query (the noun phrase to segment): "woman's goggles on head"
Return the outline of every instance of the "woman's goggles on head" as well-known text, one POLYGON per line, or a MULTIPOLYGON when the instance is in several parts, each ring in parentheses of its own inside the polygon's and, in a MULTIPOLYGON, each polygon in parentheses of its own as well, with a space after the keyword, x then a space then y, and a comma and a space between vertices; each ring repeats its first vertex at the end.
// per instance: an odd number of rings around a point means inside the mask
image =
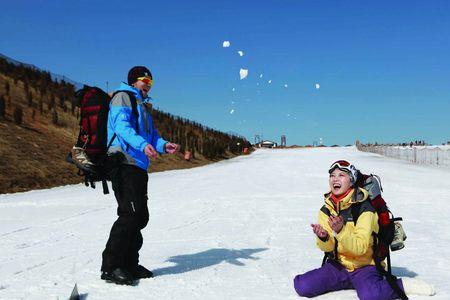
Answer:
POLYGON ((143 82, 149 86, 152 86, 153 82, 153 79, 152 78, 147 76, 142 76, 144 77, 138 77, 137 79, 138 81, 142 81, 143 82))
POLYGON ((331 165, 329 171, 330 174, 337 168, 348 173, 350 176, 352 182, 356 182, 358 174, 357 176, 357 174, 358 172, 354 165, 345 160, 338 160, 331 165))
POLYGON ((329 173, 331 173, 334 169, 338 168, 342 170, 345 170, 350 171, 350 167, 351 165, 348 161, 344 160, 338 160, 331 165, 329 169, 329 173))

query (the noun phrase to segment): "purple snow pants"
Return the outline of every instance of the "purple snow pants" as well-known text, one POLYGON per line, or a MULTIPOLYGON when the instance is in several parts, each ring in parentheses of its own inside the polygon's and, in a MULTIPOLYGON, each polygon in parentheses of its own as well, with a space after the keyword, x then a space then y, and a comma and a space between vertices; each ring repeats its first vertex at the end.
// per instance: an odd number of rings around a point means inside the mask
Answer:
MULTIPOLYGON (((352 272, 349 272, 339 264, 335 262, 327 262, 323 267, 312 270, 304 274, 298 275, 294 278, 294 286, 297 293, 303 297, 314 297, 328 292, 349 289, 355 289, 360 300, 387 300, 400 298, 392 289, 387 281, 380 275, 375 266, 368 266, 360 268, 352 272)), ((402 281, 399 278, 398 283, 400 288, 403 289, 402 281)))

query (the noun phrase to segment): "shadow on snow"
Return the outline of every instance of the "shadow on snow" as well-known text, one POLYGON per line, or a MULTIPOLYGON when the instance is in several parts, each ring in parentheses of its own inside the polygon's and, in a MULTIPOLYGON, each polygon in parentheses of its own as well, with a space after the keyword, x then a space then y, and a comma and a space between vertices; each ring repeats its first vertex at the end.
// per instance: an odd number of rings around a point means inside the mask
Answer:
POLYGON ((171 262, 177 265, 152 270, 155 276, 159 276, 173 274, 178 274, 208 267, 225 262, 238 266, 245 266, 245 264, 238 259, 246 259, 257 260, 260 258, 252 256, 253 254, 267 250, 269 248, 243 249, 239 250, 231 249, 217 248, 197 253, 173 256, 166 260, 166 262, 171 262))
POLYGON ((396 276, 403 277, 412 277, 412 278, 417 276, 418 274, 415 272, 408 269, 404 267, 394 267, 393 265, 392 270, 392 274, 396 276))

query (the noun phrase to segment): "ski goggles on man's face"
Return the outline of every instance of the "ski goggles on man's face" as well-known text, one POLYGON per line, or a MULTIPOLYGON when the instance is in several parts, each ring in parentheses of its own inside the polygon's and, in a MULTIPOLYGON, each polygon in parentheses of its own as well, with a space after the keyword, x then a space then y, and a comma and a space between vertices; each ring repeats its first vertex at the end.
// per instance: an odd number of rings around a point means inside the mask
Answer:
POLYGON ((142 81, 143 82, 149 86, 152 86, 153 82, 153 79, 147 76, 142 76, 144 77, 138 77, 137 79, 138 81, 142 81))
POLYGON ((331 165, 329 169, 329 173, 331 173, 334 169, 339 168, 340 170, 344 170, 350 172, 351 172, 350 168, 351 164, 348 161, 344 160, 338 160, 331 165))

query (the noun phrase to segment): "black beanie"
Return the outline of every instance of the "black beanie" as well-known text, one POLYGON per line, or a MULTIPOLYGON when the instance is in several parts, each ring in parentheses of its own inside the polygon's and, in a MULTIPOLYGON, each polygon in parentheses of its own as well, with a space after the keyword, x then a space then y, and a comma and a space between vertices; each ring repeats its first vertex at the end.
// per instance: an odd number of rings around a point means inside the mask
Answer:
POLYGON ((134 84, 137 80, 137 78, 146 76, 151 78, 153 79, 152 75, 149 69, 144 66, 136 66, 132 68, 131 68, 128 74, 128 84, 130 85, 134 84))

